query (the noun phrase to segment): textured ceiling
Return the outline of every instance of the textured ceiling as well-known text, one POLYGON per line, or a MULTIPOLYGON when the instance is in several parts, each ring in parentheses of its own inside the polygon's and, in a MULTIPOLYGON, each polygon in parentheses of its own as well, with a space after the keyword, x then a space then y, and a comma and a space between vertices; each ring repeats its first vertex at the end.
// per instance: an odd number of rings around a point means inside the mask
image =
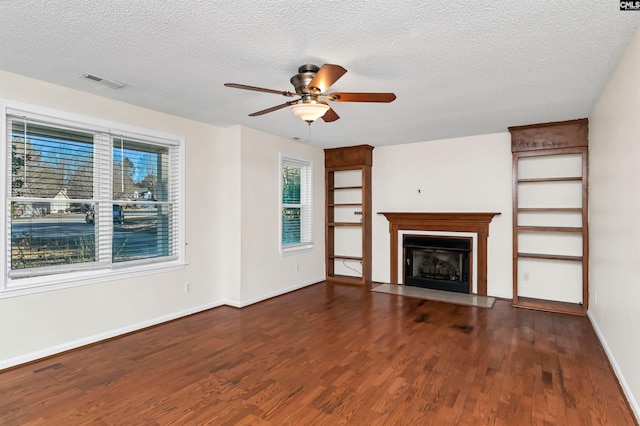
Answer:
POLYGON ((640 12, 622 12, 616 0, 570 1, 523 0, 516 2, 489 1, 243 0, 122 0, 116 1, 60 0, 0 0, 0 69, 184 117, 224 127, 239 124, 319 146, 330 147, 365 143, 377 146, 506 131, 509 126, 587 117, 640 21, 640 12), (290 100, 278 95, 225 88, 222 83, 231 82, 282 90, 293 90, 288 80, 303 63, 343 65, 348 71, 330 91, 393 91, 398 97, 392 104, 332 103, 341 119, 332 123, 316 122, 310 128, 287 109, 252 118, 248 114, 290 100), (126 87, 115 90, 79 77, 86 72, 126 83, 126 87))

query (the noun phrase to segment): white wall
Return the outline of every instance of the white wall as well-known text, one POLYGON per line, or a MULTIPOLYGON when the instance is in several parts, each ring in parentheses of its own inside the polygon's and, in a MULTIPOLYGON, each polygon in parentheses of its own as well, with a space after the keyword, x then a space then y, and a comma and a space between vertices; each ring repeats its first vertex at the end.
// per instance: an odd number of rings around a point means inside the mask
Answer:
POLYGON ((431 212, 501 212, 490 223, 488 245, 488 295, 512 298, 512 247, 511 142, 509 133, 494 134, 382 147, 373 149, 372 187, 373 207, 373 281, 390 282, 390 238, 387 219, 376 213, 389 211, 404 212, 418 211, 431 212))
POLYGON ((323 197, 323 171, 322 150, 238 127, 223 129, 31 79, 0 70, 0 98, 8 100, 185 137, 186 268, 172 272, 94 283, 66 289, 0 299, 0 369, 154 324, 225 303, 242 306, 324 279, 323 197), (279 256, 277 235, 272 234, 278 225, 277 211, 278 165, 277 153, 282 150, 292 155, 308 156, 313 159, 316 172, 316 249, 306 254, 284 258, 279 256), (184 293, 185 281, 191 281, 192 293, 184 293), (294 273, 295 262, 300 265, 300 273, 294 273), (262 252, 268 246, 268 256, 262 252))
POLYGON ((224 130, 224 137, 218 141, 220 158, 224 160, 221 164, 215 164, 213 180, 208 181, 204 180, 198 184, 201 188, 204 198, 213 197, 211 209, 207 214, 208 218, 195 226, 199 227, 213 226, 213 240, 211 241, 210 256, 223 261, 217 265, 216 277, 221 289, 221 297, 225 300, 241 300, 241 249, 242 245, 241 236, 241 217, 238 213, 241 208, 242 175, 241 164, 241 141, 242 127, 234 126, 224 130))
POLYGON ((322 149, 247 128, 242 128, 242 200, 241 207, 242 239, 241 260, 242 268, 240 305, 245 305, 262 299, 267 295, 276 295, 324 280, 325 276, 324 260, 324 153, 322 149), (304 252, 282 256, 279 251, 280 229, 279 154, 312 161, 313 173, 313 222, 314 249, 304 252))
POLYGON ((590 206, 589 211, 590 241, 590 304, 589 315, 602 341, 635 412, 636 417, 640 419, 640 408, 637 401, 640 396, 640 369, 638 365, 640 350, 640 119, 640 28, 635 33, 624 55, 590 115, 590 206))

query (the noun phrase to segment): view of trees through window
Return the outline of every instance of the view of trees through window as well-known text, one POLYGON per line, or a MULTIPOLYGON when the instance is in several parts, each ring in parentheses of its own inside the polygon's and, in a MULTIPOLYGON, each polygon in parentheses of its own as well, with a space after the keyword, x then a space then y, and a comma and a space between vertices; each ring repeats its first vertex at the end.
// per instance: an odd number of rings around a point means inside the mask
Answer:
POLYGON ((170 255, 170 225, 173 206, 169 197, 169 147, 115 137, 97 132, 70 129, 18 119, 10 119, 11 186, 10 203, 10 267, 12 271, 36 268, 97 262, 102 264, 165 256, 170 255))
POLYGON ((52 128, 36 125, 29 125, 26 134, 23 122, 15 121, 11 124, 13 132, 11 149, 12 173, 12 196, 30 198, 54 198, 61 190, 65 190, 70 198, 89 199, 93 197, 93 134, 84 133, 52 128))
POLYGON ((288 166, 283 166, 282 173, 282 245, 300 244, 301 240, 301 233, 300 229, 301 221, 301 168, 288 166))

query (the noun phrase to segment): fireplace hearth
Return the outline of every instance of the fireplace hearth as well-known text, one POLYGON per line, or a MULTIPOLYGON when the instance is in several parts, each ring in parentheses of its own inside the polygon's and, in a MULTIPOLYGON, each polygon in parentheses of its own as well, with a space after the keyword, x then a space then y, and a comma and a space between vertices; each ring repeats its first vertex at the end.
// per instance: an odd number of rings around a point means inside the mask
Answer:
POLYGON ((471 294, 471 267, 470 263, 472 242, 472 238, 440 237, 417 235, 403 235, 404 264, 404 285, 471 294))

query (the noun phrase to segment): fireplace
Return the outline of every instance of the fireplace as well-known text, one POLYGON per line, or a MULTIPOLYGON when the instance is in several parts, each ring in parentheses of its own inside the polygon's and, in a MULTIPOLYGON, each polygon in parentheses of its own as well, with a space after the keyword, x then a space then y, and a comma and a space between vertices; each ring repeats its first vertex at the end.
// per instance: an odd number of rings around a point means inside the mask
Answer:
POLYGON ((411 286, 471 294, 471 254, 472 238, 441 237, 422 235, 409 235, 403 235, 404 267, 404 284, 411 286))
POLYGON ((474 234, 478 245, 474 249, 475 257, 474 262, 469 261, 476 270, 473 281, 477 281, 477 287, 470 292, 487 297, 487 241, 489 234, 489 224, 494 217, 501 214, 496 212, 381 212, 377 214, 384 215, 389 222, 390 244, 390 284, 401 284, 404 276, 401 276, 402 268, 402 244, 401 233, 406 234, 426 233, 433 232, 474 234))

